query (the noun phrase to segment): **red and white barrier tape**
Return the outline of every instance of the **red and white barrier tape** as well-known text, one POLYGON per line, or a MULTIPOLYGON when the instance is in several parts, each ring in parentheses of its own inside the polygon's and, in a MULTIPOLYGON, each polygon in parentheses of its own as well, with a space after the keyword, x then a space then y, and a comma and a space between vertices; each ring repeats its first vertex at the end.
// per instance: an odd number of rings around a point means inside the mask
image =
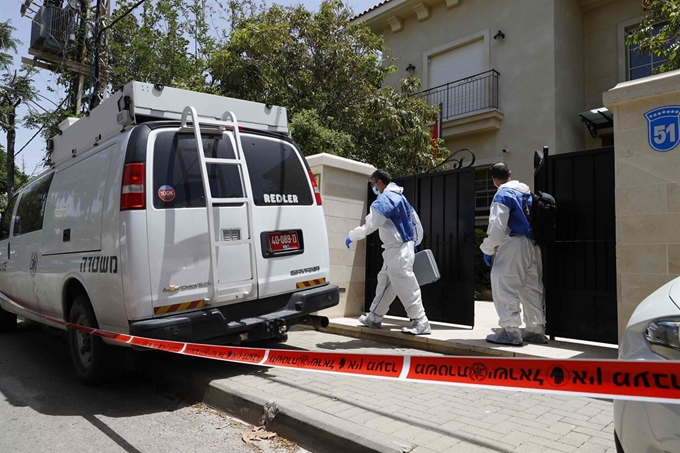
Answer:
POLYGON ((584 360, 572 359, 564 360, 517 358, 420 356, 408 356, 266 349, 246 347, 209 345, 160 340, 115 333, 73 324, 43 316, 51 322, 126 344, 185 355, 239 363, 395 380, 544 393, 553 393, 680 404, 680 362, 662 361, 584 360))

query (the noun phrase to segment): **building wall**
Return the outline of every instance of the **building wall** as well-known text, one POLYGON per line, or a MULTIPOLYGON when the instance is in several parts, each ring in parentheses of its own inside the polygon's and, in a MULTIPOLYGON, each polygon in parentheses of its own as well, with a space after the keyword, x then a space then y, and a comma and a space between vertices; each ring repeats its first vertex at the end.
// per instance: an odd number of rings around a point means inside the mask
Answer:
POLYGON ((618 318, 620 337, 634 310, 643 299, 665 283, 680 275, 680 236, 677 232, 680 216, 680 145, 665 152, 654 151, 649 144, 648 125, 644 113, 659 107, 680 105, 680 70, 619 84, 604 95, 604 104, 615 114, 615 168, 616 182, 615 193, 616 211, 618 318))
MULTIPOLYGON (((391 56, 396 56, 397 73, 387 78, 386 84, 397 86, 399 79, 407 76, 406 68, 410 63, 416 66, 415 76, 424 80, 423 89, 428 89, 425 68, 428 60, 423 56, 430 51, 467 36, 486 32, 485 43, 488 50, 489 68, 499 70, 500 109, 503 115, 499 130, 455 137, 445 138, 446 146, 453 151, 466 147, 474 150, 481 165, 502 160, 510 166, 516 179, 533 184, 533 151, 548 145, 553 154, 602 147, 602 139, 591 137, 578 115, 581 111, 602 107, 602 94, 625 79, 626 56, 624 31, 645 15, 639 0, 468 0, 439 2, 429 8, 429 17, 419 20, 413 7, 420 1, 397 1, 393 0, 361 17, 375 31, 383 34, 391 56), (397 31, 393 31, 386 19, 396 17, 401 21, 397 31), (499 29, 507 35, 503 41, 495 41, 493 37, 499 29), (502 148, 509 148, 511 152, 503 155, 502 148)), ((600 135, 613 133, 611 129, 599 131, 600 135)))
POLYGON ((575 151, 584 149, 584 126, 577 115, 584 110, 584 59, 583 16, 580 5, 579 0, 561 0, 555 2, 554 22, 555 32, 555 72, 555 100, 556 148, 553 153, 561 153, 575 151))
MULTIPOLYGON (((602 95, 618 83, 627 80, 626 72, 627 62, 625 39, 625 29, 638 23, 645 13, 639 0, 616 0, 595 2, 597 8, 583 12, 585 105, 583 111, 602 107, 602 95)), ((599 131, 597 138, 592 138, 584 127, 585 144, 587 149, 601 147, 602 143, 599 136, 612 133, 613 129, 606 129, 599 131)))
POLYGON ((385 81, 396 87, 399 79, 408 75, 405 70, 410 62, 416 66, 415 76, 420 77, 426 83, 423 54, 464 37, 486 32, 485 43, 489 57, 489 69, 499 70, 499 108, 504 114, 498 131, 479 133, 445 139, 446 147, 453 151, 462 148, 468 148, 474 151, 479 162, 485 164, 504 160, 512 170, 515 178, 533 185, 533 151, 547 145, 555 150, 556 116, 554 41, 554 2, 539 0, 496 0, 492 2, 484 0, 461 0, 458 6, 449 9, 444 2, 432 6, 430 19, 419 22, 415 14, 404 19, 402 30, 394 34, 388 26, 383 32, 390 55, 398 56, 398 72, 385 81), (492 38, 501 29, 506 36, 504 40, 497 41, 492 38), (509 148, 511 153, 502 153, 502 148, 509 148))

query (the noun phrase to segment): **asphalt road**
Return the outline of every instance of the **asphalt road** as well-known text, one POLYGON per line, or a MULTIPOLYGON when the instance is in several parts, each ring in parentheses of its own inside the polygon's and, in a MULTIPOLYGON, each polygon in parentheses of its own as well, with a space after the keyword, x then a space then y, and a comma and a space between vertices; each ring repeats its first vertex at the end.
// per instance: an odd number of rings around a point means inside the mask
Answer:
POLYGON ((276 453, 306 452, 294 444, 278 437, 246 442, 242 438, 257 435, 255 428, 204 405, 185 400, 166 389, 162 385, 134 371, 127 371, 114 383, 94 388, 83 385, 74 378, 64 334, 54 331, 46 331, 35 323, 20 323, 16 333, 0 334, 0 452, 33 453, 37 452, 54 453, 92 452, 103 453, 172 453, 253 452, 276 453))

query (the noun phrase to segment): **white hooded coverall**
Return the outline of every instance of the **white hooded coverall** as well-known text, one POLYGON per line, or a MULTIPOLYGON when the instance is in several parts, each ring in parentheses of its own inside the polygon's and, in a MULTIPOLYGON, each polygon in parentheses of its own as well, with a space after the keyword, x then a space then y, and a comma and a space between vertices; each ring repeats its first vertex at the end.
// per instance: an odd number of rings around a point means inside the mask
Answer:
POLYGON ((421 243, 423 235, 423 229, 418 215, 402 194, 403 188, 391 182, 372 204, 364 224, 349 232, 349 238, 353 243, 364 238, 378 229, 382 243, 384 264, 377 277, 376 293, 369 311, 380 320, 388 311, 396 296, 400 299, 409 318, 414 320, 422 318, 425 314, 422 302, 420 287, 413 272, 414 254, 414 246, 421 243))
POLYGON ((524 320, 528 331, 540 332, 545 324, 541 252, 540 247, 533 242, 533 232, 524 211, 531 205, 531 193, 528 186, 518 181, 511 180, 500 186, 491 204, 487 236, 479 248, 487 255, 496 255, 491 272, 491 283, 494 302, 499 318, 499 325, 504 328, 509 327, 519 327, 521 323, 520 312, 520 303, 523 308, 524 320))

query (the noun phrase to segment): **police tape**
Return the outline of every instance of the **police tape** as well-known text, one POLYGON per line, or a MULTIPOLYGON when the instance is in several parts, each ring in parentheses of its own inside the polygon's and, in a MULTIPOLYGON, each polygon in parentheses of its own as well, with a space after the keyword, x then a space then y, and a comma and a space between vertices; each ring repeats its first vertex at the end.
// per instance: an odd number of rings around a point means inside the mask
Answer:
POLYGON ((541 393, 551 393, 680 404, 680 362, 662 361, 585 360, 573 359, 563 360, 520 358, 394 355, 266 349, 248 347, 211 345, 161 340, 116 333, 74 324, 42 316, 50 321, 60 325, 129 345, 184 355, 245 364, 424 383, 480 387, 492 389, 541 393))

